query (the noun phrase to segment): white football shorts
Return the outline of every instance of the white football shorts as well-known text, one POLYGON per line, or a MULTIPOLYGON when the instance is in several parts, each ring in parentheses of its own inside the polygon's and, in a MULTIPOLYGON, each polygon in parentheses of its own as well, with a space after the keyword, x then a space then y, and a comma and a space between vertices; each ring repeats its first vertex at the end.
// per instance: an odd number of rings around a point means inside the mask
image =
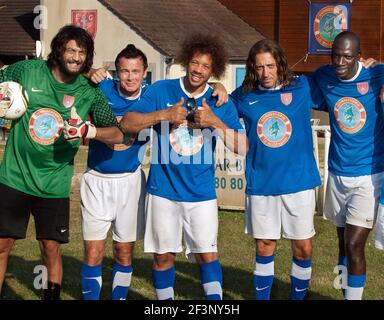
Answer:
POLYGON ((325 218, 331 221, 337 227, 345 227, 346 223, 357 226, 372 229, 376 218, 379 201, 381 187, 384 177, 384 171, 377 174, 353 177, 339 176, 329 173, 326 191, 324 210, 324 214, 325 218))
POLYGON ((384 206, 383 204, 379 204, 377 218, 375 229, 375 246, 377 249, 384 250, 384 206))
POLYGON ((183 251, 182 242, 182 237, 184 237, 187 257, 194 259, 189 253, 196 253, 217 252, 218 218, 218 208, 216 199, 198 202, 178 202, 150 194, 146 195, 146 224, 144 242, 144 252, 162 254, 170 252, 178 253, 183 251))
POLYGON ((252 235, 256 239, 267 239, 276 240, 281 238, 281 231, 284 238, 295 240, 302 240, 312 238, 315 234, 314 223, 315 193, 314 189, 311 189, 289 194, 265 196, 255 195, 245 195, 245 233, 252 235))
POLYGON ((103 240, 107 238, 107 234, 112 224, 112 236, 114 241, 121 242, 133 242, 144 238, 145 217, 144 207, 145 199, 145 176, 140 167, 134 173, 110 174, 102 174, 94 170, 90 170, 85 172, 82 177, 80 186, 82 221, 83 236, 84 240, 103 240))

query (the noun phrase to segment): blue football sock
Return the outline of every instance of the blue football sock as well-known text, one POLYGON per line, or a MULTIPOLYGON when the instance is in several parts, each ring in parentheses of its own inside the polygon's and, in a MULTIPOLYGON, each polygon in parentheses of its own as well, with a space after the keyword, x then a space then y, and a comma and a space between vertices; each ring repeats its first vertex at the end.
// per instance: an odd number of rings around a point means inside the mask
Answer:
POLYGON ((200 271, 200 277, 203 287, 205 294, 206 300, 222 300, 222 271, 221 266, 219 260, 215 260, 208 263, 204 263, 199 265, 200 271))
POLYGON ((312 271, 311 264, 311 259, 305 260, 300 260, 294 257, 292 261, 291 278, 291 300, 302 300, 304 299, 308 289, 312 271))
POLYGON ((268 256, 262 256, 256 255, 255 267, 253 279, 254 291, 256 300, 269 300, 274 277, 274 255, 268 256))
POLYGON ((81 274, 81 282, 83 298, 85 300, 99 300, 102 283, 102 265, 92 266, 87 265, 82 263, 81 274))
POLYGON ((362 298, 366 280, 366 276, 365 274, 361 275, 356 275, 348 274, 348 284, 345 295, 345 299, 348 300, 361 300, 362 298))
POLYGON ((174 288, 175 274, 175 266, 163 271, 152 270, 153 281, 157 296, 158 300, 174 300, 174 291, 173 286, 174 288))
POLYGON ((348 273, 347 268, 347 257, 345 256, 339 256, 338 259, 338 266, 339 274, 341 277, 341 289, 344 297, 345 299, 345 293, 347 286, 347 277, 348 273))
POLYGON ((123 266, 115 262, 113 265, 112 272, 112 278, 113 282, 112 289, 112 300, 126 300, 131 281, 132 272, 133 270, 131 265, 127 266, 123 266))

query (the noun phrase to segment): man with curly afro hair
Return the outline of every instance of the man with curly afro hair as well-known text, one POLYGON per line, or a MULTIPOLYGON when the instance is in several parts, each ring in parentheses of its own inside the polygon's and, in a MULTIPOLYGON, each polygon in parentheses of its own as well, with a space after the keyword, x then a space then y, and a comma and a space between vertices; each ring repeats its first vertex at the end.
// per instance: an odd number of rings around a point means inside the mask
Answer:
POLYGON ((155 137, 152 152, 153 156, 147 185, 146 208, 147 216, 143 251, 154 254, 153 273, 153 281, 158 299, 174 299, 175 261, 176 253, 182 252, 182 236, 184 235, 187 257, 196 259, 200 268, 200 276, 206 299, 218 300, 222 298, 222 272, 217 253, 218 213, 214 182, 214 165, 213 156, 216 140, 218 135, 230 150, 242 154, 246 154, 247 144, 246 136, 238 132, 242 128, 233 103, 227 102, 219 108, 215 108, 217 98, 213 97, 208 81, 212 77, 219 78, 224 74, 227 61, 227 53, 219 38, 211 35, 195 34, 188 37, 182 44, 180 52, 176 60, 185 68, 186 76, 176 79, 159 81, 150 86, 141 99, 130 112, 126 113, 121 123, 123 131, 136 133, 145 128, 153 126, 155 137))

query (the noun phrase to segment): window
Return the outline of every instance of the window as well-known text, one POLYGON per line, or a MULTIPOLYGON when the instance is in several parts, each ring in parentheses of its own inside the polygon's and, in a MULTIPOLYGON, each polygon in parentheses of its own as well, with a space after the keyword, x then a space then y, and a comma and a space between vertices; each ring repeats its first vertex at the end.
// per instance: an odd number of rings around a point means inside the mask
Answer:
POLYGON ((143 81, 143 84, 146 84, 151 85, 152 83, 152 71, 147 70, 149 71, 147 71, 147 75, 146 77, 143 81))
POLYGON ((242 84, 245 77, 245 68, 244 66, 240 66, 235 68, 236 76, 236 88, 240 86, 242 84))
POLYGON ((245 75, 245 65, 243 64, 235 64, 233 65, 232 66, 232 83, 233 87, 232 90, 233 90, 239 87, 243 82, 245 75))

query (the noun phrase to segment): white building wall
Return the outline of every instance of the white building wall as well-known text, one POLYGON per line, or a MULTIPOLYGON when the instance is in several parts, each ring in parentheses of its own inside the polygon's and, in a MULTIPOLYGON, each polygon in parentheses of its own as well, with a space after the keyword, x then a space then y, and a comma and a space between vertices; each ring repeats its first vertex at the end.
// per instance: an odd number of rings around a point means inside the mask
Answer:
POLYGON ((94 67, 101 67, 104 62, 114 62, 116 56, 128 43, 132 43, 146 54, 152 75, 152 82, 164 78, 165 69, 163 61, 163 56, 126 24, 96 0, 83 0, 79 1, 67 0, 42 0, 41 4, 47 7, 48 17, 47 16, 48 29, 41 31, 41 37, 44 48, 44 57, 45 59, 50 51, 50 42, 61 27, 71 23, 71 10, 97 10, 97 28, 95 40, 95 48, 94 67))
MULTIPOLYGON (((97 28, 95 40, 95 50, 94 67, 101 67, 104 62, 112 62, 111 68, 114 68, 113 63, 117 55, 128 43, 132 43, 143 51, 148 56, 149 69, 152 73, 152 82, 166 77, 166 71, 164 57, 145 40, 115 15, 96 0, 83 0, 79 1, 69 0, 41 0, 41 4, 47 8, 47 23, 48 29, 41 29, 41 38, 44 48, 44 57, 45 59, 50 51, 50 42, 62 26, 71 23, 71 10, 97 10, 97 28)), ((235 65, 229 64, 224 77, 218 81, 223 83, 228 91, 231 92, 236 88, 235 69, 235 65)), ((185 71, 177 64, 171 66, 168 78, 176 78, 184 75, 185 71)), ((211 81, 217 81, 215 78, 211 81)))

